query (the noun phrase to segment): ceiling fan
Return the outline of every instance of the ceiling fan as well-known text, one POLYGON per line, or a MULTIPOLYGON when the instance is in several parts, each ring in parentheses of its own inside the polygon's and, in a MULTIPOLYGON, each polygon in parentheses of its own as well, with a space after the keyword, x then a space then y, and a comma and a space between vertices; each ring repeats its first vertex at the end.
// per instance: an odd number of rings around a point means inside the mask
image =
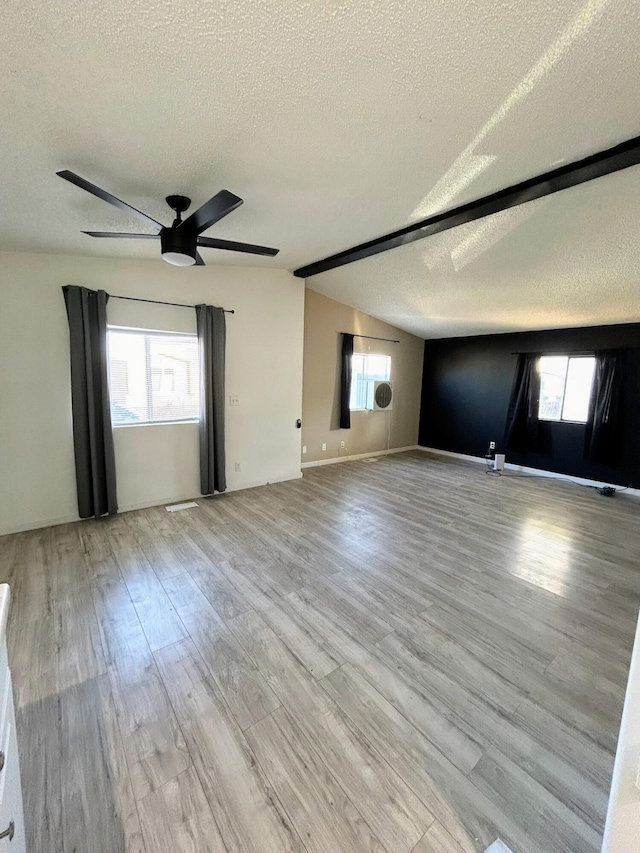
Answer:
POLYGON ((100 238, 160 239, 162 258, 169 263, 178 266, 205 265, 198 251, 199 246, 266 256, 276 256, 280 250, 261 246, 200 236, 204 231, 243 204, 243 199, 226 190, 219 192, 184 220, 181 215, 190 207, 191 199, 182 195, 171 195, 166 197, 166 202, 176 215, 171 226, 164 226, 149 216, 88 181, 68 170, 58 171, 57 175, 105 201, 134 215, 146 225, 156 229, 157 234, 138 234, 132 233, 83 231, 90 236, 100 238))

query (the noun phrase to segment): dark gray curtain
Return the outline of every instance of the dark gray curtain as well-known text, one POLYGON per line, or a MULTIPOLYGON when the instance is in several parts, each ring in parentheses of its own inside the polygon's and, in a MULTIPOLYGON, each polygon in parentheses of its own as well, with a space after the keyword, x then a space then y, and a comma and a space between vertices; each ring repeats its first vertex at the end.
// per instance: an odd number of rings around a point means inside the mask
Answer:
POLYGON ((205 305, 198 305, 196 308, 200 363, 200 421, 199 425, 200 441, 201 492, 205 495, 226 491, 225 442, 225 359, 226 329, 224 309, 205 305))
POLYGON ((523 353, 518 355, 518 361, 514 378, 508 412, 504 440, 504 448, 533 453, 538 447, 538 413, 540 393, 540 376, 538 368, 539 353, 523 353))
POLYGON ((76 286, 65 286, 63 290, 69 323, 73 428, 78 506, 80 518, 99 517, 117 513, 115 462, 108 383, 107 358, 107 331, 106 308, 108 295, 104 290, 95 291, 76 286))
POLYGON ((618 350, 597 352, 595 356, 596 362, 593 386, 585 432, 585 444, 584 457, 589 460, 606 464, 612 464, 618 461, 621 442, 620 437, 621 420, 620 413, 620 395, 622 368, 622 353, 618 350))
POLYGON ((354 342, 354 334, 342 333, 341 375, 340 396, 340 429, 350 429, 351 424, 350 417, 350 404, 352 369, 352 361, 354 342))

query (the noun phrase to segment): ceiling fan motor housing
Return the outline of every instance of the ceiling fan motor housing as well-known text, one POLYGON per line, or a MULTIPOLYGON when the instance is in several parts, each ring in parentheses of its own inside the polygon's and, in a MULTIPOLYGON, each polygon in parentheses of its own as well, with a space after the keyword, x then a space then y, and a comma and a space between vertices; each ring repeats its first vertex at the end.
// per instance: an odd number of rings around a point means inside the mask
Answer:
POLYGON ((173 228, 162 228, 160 232, 161 248, 163 258, 174 265, 185 266, 196 264, 196 254, 197 234, 195 233, 172 227, 173 228))

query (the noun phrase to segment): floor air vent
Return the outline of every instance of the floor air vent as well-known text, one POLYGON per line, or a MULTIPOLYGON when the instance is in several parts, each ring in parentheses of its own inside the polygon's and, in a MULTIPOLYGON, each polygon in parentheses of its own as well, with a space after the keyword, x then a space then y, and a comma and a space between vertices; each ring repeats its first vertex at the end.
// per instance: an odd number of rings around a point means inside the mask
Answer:
POLYGON ((199 506, 196 502, 190 501, 192 502, 186 502, 173 505, 166 506, 165 509, 169 512, 173 512, 191 508, 199 506))

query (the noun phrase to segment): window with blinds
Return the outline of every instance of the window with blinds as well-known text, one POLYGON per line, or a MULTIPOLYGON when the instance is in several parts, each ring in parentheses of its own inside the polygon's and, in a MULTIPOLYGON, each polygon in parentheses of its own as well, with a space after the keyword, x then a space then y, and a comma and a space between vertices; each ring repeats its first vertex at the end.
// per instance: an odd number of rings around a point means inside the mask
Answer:
POLYGON ((198 343, 196 335, 113 327, 108 328, 108 356, 112 422, 114 426, 157 423, 194 421, 199 417, 199 376, 198 343))

